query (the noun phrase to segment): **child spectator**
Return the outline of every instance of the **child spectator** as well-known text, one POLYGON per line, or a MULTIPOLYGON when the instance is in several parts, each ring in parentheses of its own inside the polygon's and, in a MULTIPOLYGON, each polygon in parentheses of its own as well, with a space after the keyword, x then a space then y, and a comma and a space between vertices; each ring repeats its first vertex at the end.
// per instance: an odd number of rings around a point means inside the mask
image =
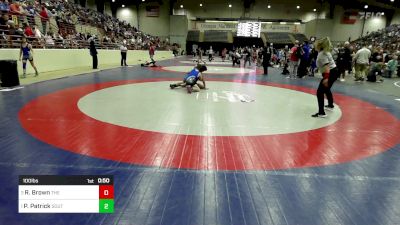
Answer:
POLYGON ((396 75, 397 71, 398 63, 398 59, 397 55, 393 55, 391 59, 387 64, 387 66, 385 72, 385 77, 391 78, 392 77, 395 75, 396 75))

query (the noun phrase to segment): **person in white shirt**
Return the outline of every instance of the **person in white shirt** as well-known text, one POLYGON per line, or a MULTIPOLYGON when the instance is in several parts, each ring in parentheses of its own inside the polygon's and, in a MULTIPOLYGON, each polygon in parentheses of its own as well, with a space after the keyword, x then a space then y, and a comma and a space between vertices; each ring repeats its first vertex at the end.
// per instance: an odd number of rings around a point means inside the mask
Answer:
POLYGON ((317 92, 318 106, 319 110, 318 113, 312 115, 312 117, 326 117, 325 109, 332 111, 334 108, 334 104, 333 96, 331 90, 332 85, 336 81, 339 76, 339 72, 336 65, 331 53, 332 49, 332 45, 328 37, 317 41, 316 46, 316 50, 319 52, 317 58, 316 62, 318 69, 322 74, 323 79, 321 81, 318 87, 317 92), (328 105, 324 106, 324 96, 325 94, 328 100, 328 105))
POLYGON ((123 42, 120 48, 121 52, 121 66, 127 66, 126 59, 128 48, 127 50, 126 40, 123 40, 123 42))
POLYGON ((355 64, 355 81, 363 81, 368 69, 369 61, 369 60, 371 56, 371 51, 368 49, 366 44, 364 44, 362 49, 358 50, 353 59, 353 63, 355 64))
POLYGON ((208 51, 209 59, 210 63, 213 59, 213 56, 214 52, 212 48, 212 47, 211 45, 208 51))

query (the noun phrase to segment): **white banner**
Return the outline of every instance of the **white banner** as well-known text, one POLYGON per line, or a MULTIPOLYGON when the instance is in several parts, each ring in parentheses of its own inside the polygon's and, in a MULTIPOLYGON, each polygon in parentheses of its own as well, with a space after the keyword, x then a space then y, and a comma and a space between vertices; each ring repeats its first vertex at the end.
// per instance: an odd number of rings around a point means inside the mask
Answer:
MULTIPOLYGON (((211 22, 208 23, 204 22, 197 22, 193 21, 192 24, 192 30, 199 30, 203 32, 203 31, 208 30, 224 30, 228 31, 237 32, 237 29, 238 23, 211 22)), ((303 24, 270 24, 262 23, 261 30, 261 32, 279 32, 300 33, 304 33, 305 29, 305 25, 303 24)))

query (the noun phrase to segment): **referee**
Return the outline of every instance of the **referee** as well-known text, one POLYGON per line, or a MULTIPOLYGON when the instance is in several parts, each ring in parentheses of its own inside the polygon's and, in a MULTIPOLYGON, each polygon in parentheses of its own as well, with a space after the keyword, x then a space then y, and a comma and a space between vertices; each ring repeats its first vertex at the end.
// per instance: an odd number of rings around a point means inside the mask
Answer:
POLYGON ((127 50, 126 44, 126 40, 123 40, 123 42, 120 48, 121 52, 121 66, 127 66, 126 59, 128 48, 127 50))

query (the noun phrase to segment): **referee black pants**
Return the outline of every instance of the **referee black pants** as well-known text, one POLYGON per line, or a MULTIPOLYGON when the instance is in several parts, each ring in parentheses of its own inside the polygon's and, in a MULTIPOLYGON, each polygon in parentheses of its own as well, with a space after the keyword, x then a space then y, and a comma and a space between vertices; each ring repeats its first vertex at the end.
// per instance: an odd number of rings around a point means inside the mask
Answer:
POLYGON ((125 52, 121 52, 121 66, 127 66, 126 59, 127 53, 125 52))
POLYGON ((317 92, 317 96, 319 111, 318 113, 321 114, 325 114, 324 107, 324 95, 326 95, 328 102, 328 106, 333 106, 333 101, 334 103, 333 96, 331 90, 331 86, 332 88, 333 84, 337 79, 339 75, 338 69, 336 68, 334 68, 330 70, 330 74, 328 80, 328 87, 324 86, 322 82, 325 79, 322 79, 318 87, 317 92))

